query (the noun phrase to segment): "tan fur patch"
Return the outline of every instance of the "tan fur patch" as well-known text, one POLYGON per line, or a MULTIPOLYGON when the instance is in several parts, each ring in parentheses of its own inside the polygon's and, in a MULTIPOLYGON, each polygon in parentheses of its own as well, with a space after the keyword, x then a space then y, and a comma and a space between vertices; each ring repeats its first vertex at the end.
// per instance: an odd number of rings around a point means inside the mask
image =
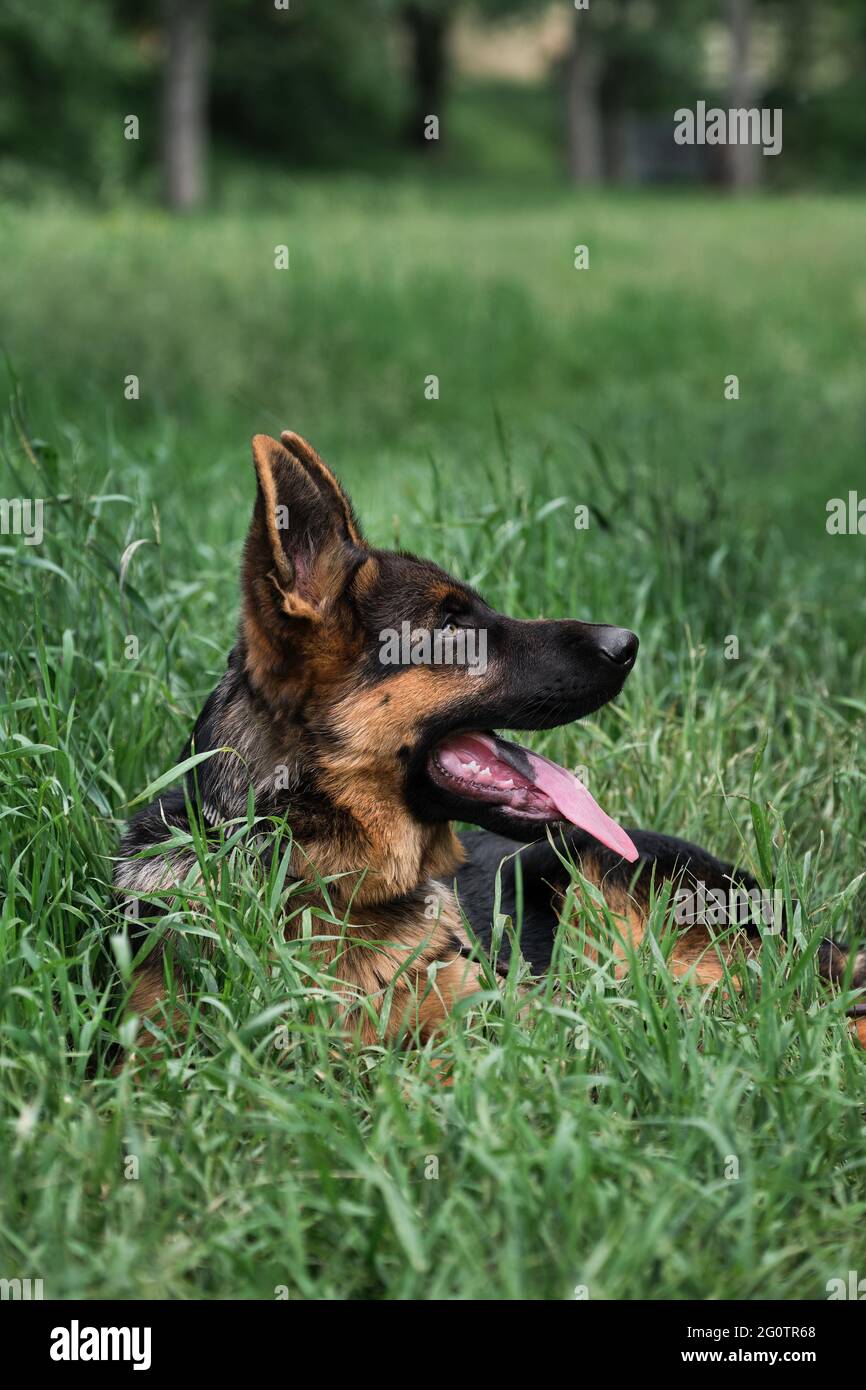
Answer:
POLYGON ((380 901, 412 890, 426 875, 452 873, 462 857, 458 841, 449 824, 427 824, 417 821, 403 804, 402 769, 397 753, 404 744, 411 747, 421 720, 440 702, 445 709, 453 702, 453 691, 437 682, 424 667, 413 667, 388 681, 389 702, 383 703, 381 688, 350 692, 329 713, 329 727, 335 732, 334 749, 321 758, 321 784, 336 806, 345 809, 362 829, 368 848, 363 861, 371 866, 361 892, 360 902, 380 901))
POLYGON ((381 763, 390 763, 384 774, 395 783, 399 778, 399 768, 392 762, 402 745, 413 744, 422 721, 437 710, 449 711, 454 707, 455 693, 453 683, 425 665, 416 665, 390 677, 386 684, 359 691, 350 688, 343 699, 336 703, 329 715, 329 722, 340 745, 340 764, 350 779, 356 771, 381 776, 381 763), (386 703, 383 699, 384 693, 390 697, 386 703))
MULTIPOLYGON (((729 968, 740 951, 747 956, 757 955, 757 946, 744 931, 733 932, 723 929, 716 935, 710 926, 696 925, 680 932, 668 960, 673 977, 702 985, 716 984, 725 979, 725 967, 729 968)), ((621 978, 627 973, 629 953, 639 946, 647 930, 647 909, 622 888, 608 884, 596 861, 586 860, 581 865, 581 874, 599 887, 614 918, 621 939, 611 937, 610 948, 620 963, 615 968, 616 977, 621 978)), ((577 924, 587 931, 578 902, 575 908, 577 924)), ((596 961, 599 954, 597 947, 587 944, 587 954, 596 961)), ((665 930, 679 931, 675 924, 668 924, 665 930)))
MULTIPOLYGON (((388 1009, 384 1035, 391 1040, 406 1026, 417 1032, 423 1041, 441 1027, 455 1003, 480 989, 480 968, 460 954, 455 943, 462 921, 453 894, 440 884, 429 883, 427 898, 437 897, 438 918, 427 920, 416 906, 402 914, 388 911, 379 917, 374 906, 352 911, 351 924, 343 935, 317 943, 317 955, 345 987, 344 1030, 357 1033, 366 1046, 376 1041, 380 1030, 361 1001, 371 1004, 377 1019, 388 1009)), ((300 928, 291 922, 286 929, 287 940, 296 937, 300 928)))
POLYGON ((369 555, 356 571, 353 582, 353 589, 356 599, 363 599, 375 588, 380 576, 380 565, 373 555, 369 555))
POLYGON ((278 572, 278 587, 290 589, 294 582, 293 568, 284 551, 277 523, 278 498, 274 471, 279 461, 280 446, 268 436, 260 434, 252 439, 252 449, 257 475, 265 501, 265 522, 274 563, 278 572))
MULTIPOLYGON (((135 974, 129 1009, 141 1021, 136 1040, 136 1049, 146 1050, 148 1063, 156 1063, 162 1054, 158 1049, 156 1036, 148 1023, 155 1022, 172 1030, 179 1039, 186 1033, 187 1020, 185 1015, 176 1004, 168 1018, 166 1004, 168 996, 164 974, 163 960, 160 954, 160 960, 148 960, 135 974)), ((112 1070, 117 1076, 127 1063, 135 1064, 139 1059, 135 1050, 127 1056, 122 1057, 112 1070)), ((179 980, 177 986, 177 998, 181 995, 179 980)))

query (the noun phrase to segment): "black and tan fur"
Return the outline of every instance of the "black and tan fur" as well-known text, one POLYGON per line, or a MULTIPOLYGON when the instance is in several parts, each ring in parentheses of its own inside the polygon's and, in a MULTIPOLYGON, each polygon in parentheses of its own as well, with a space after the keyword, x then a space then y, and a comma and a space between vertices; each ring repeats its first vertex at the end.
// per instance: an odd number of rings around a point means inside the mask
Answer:
MULTIPOLYGON (((430 779, 429 751, 450 732, 507 727, 526 730, 551 728, 589 714, 617 695, 633 663, 638 640, 622 630, 575 622, 521 622, 494 612, 480 596, 430 562, 368 545, 340 483, 305 440, 286 431, 280 442, 261 435, 252 441, 258 489, 242 564, 242 616, 227 670, 198 717, 190 745, 197 752, 226 748, 198 765, 184 787, 164 794, 129 823, 114 881, 123 898, 168 893, 197 869, 192 849, 141 858, 139 852, 168 841, 172 825, 187 829, 190 803, 207 827, 244 816, 252 787, 257 817, 285 818, 294 834, 291 872, 315 902, 314 873, 327 878, 335 915, 349 912, 350 938, 335 930, 321 953, 345 991, 344 1023, 367 1042, 377 1036, 376 1013, 392 987, 385 1036, 431 1034, 455 1004, 478 989, 479 975, 463 924, 464 913, 483 947, 491 942, 495 874, 502 864, 502 912, 515 911, 514 856, 520 857, 523 907, 521 950, 538 973, 548 967, 569 875, 542 826, 527 826, 497 808, 464 801, 430 779), (486 628, 489 658, 485 674, 453 666, 382 666, 379 634, 405 621, 418 630, 450 622, 486 628), (457 837, 453 819, 485 827, 457 837)), ((651 882, 691 876, 712 887, 752 881, 691 844, 652 832, 629 831, 642 858, 630 866, 586 834, 558 825, 555 832, 585 878, 600 886, 628 942, 638 943, 645 929, 651 882)), ((720 954, 710 929, 698 925, 678 935, 671 968, 705 983, 723 978, 720 955, 757 948, 756 938, 728 939, 720 954)), ((165 937, 138 972, 131 1007, 141 1017, 158 1017, 165 1004, 165 937)), ((818 963, 827 977, 866 986, 866 962, 827 942, 818 963)))

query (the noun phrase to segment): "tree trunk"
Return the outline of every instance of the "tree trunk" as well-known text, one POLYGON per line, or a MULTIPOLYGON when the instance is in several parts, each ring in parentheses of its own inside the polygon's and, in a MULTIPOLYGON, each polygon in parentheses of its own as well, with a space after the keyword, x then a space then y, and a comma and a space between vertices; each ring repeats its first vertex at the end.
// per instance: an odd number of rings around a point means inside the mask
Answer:
POLYGON ((439 148, 440 140, 427 137, 427 117, 436 116, 441 128, 446 86, 447 62, 446 41, 448 29, 448 17, 423 4, 410 4, 404 6, 403 15, 410 39, 412 83, 411 107, 407 127, 407 137, 409 144, 418 150, 428 153, 434 152, 439 148))
POLYGON ((582 12, 577 12, 575 19, 574 40, 567 64, 567 123, 569 168, 574 181, 581 184, 598 182, 602 178, 603 160, 602 122, 599 95, 601 67, 588 26, 581 23, 582 12))
POLYGON ((207 130, 208 10, 210 0, 167 0, 165 33, 166 41, 163 99, 163 157, 165 196, 169 207, 180 212, 195 207, 204 198, 207 130))
MULTIPOLYGON (((754 104, 756 90, 749 66, 752 11, 752 0, 728 0, 731 47, 730 96, 732 108, 751 108, 754 104)), ((726 161, 727 181, 730 187, 738 191, 756 188, 761 180, 761 151, 758 145, 729 143, 726 148, 726 161)))

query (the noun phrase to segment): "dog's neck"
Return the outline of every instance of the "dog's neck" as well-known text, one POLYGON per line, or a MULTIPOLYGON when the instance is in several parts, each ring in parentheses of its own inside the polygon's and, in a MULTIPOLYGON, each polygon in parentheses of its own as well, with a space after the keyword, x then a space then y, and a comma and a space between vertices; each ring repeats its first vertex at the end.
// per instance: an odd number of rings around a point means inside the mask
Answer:
POLYGON ((257 817, 285 817, 293 836, 292 873, 300 879, 334 878, 328 889, 333 901, 351 901, 359 906, 401 898, 436 880, 449 880, 462 860, 462 850, 450 823, 424 824, 410 814, 396 788, 385 788, 369 768, 323 766, 317 733, 308 725, 301 702, 275 703, 250 670, 242 641, 230 655, 227 671, 205 705, 194 729, 193 744, 195 752, 219 750, 196 768, 199 800, 223 820, 245 816, 252 785, 257 817))

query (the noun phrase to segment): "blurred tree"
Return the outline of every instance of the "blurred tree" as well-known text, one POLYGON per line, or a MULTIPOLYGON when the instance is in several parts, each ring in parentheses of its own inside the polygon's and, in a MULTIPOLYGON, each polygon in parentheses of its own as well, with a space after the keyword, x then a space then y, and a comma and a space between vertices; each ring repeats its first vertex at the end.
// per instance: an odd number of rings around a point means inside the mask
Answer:
POLYGON ((6 196, 27 197, 33 185, 33 172, 38 169, 58 186, 81 186, 93 195, 114 196, 135 159, 136 143, 124 139, 123 116, 137 109, 129 97, 146 59, 126 43, 114 24, 110 0, 88 0, 88 5, 55 7, 49 15, 30 0, 0 0, 0 190, 6 196))
POLYGON ((207 101, 209 46, 209 0, 166 0, 163 26, 165 51, 163 87, 162 154, 166 202, 172 209, 184 211, 201 203, 205 193, 205 165, 207 138, 207 101))
POLYGON ((569 170, 576 183, 596 183, 603 177, 603 129, 600 96, 601 79, 605 67, 604 46, 600 42, 594 25, 587 23, 585 13, 575 11, 573 40, 566 67, 566 126, 569 170))
MULTIPOLYGON (((863 127, 864 77, 866 73, 866 0, 828 0, 819 8, 810 0, 725 0, 730 49, 728 92, 730 106, 738 108, 762 107, 781 108, 788 138, 787 155, 799 163, 799 149, 807 148, 818 162, 831 154, 833 145, 846 151, 842 163, 850 163, 858 148, 866 154, 863 127), (758 79, 754 54, 758 27, 773 35, 776 52, 762 80, 758 79), (836 123, 855 93, 860 115, 845 130, 836 123), (829 101, 820 93, 828 68, 838 73, 829 101), (833 111, 835 130, 822 128, 827 107, 833 111), (854 136, 853 124, 860 128, 854 136)), ((724 180, 734 191, 756 188, 770 170, 757 145, 731 144, 725 147, 724 180)))
POLYGON ((757 18, 780 39, 777 61, 773 64, 766 90, 761 95, 761 103, 784 109, 784 158, 767 161, 774 181, 791 187, 814 181, 862 188, 866 175, 866 0, 825 0, 818 6, 811 0, 758 0, 757 18))
MULTIPOLYGON (((730 73, 729 86, 730 106, 737 109, 753 107, 756 96, 756 83, 752 68, 751 52, 754 11, 753 0, 727 0, 728 19, 730 34, 730 73)), ((731 143, 726 146, 726 181, 734 190, 747 190, 755 188, 760 182, 762 170, 762 157, 757 146, 744 143, 731 143)))
POLYGON ((409 60, 412 80, 407 125, 407 141, 420 151, 430 153, 437 149, 438 141, 428 139, 425 130, 426 119, 432 115, 441 118, 446 95, 447 53, 447 36, 460 0, 412 0, 401 5, 401 14, 409 39, 409 60))
MULTIPOLYGON (((226 170, 252 172, 254 164, 384 170, 399 160, 401 129, 408 127, 414 147, 430 151, 437 143, 424 139, 424 119, 437 114, 448 137, 449 35, 463 4, 491 22, 540 13, 543 0, 354 0, 352 4, 322 4, 320 0, 291 0, 287 11, 269 0, 95 0, 52 8, 50 22, 32 0, 0 0, 0 194, 26 197, 39 178, 111 201, 133 187, 156 193, 160 171, 172 206, 192 206, 201 195, 208 132, 213 153, 211 182, 218 191, 226 170), (139 117, 137 138, 129 138, 124 121, 130 113, 139 117), (398 34, 408 50, 404 68, 398 63, 398 34)), ((785 126, 784 158, 747 163, 755 151, 732 148, 726 172, 737 186, 748 186, 758 172, 777 183, 850 182, 866 177, 866 0, 690 0, 592 0, 585 11, 558 0, 573 16, 574 41, 564 71, 570 168, 577 181, 622 178, 634 129, 651 140, 676 108, 702 96, 721 104, 782 106, 785 126), (732 35, 728 73, 712 88, 704 68, 709 39, 732 35)))
POLYGON ((470 9, 483 19, 499 20, 537 9, 539 0, 384 0, 385 8, 398 15, 408 39, 410 81, 409 107, 406 129, 408 143, 420 152, 434 153, 442 141, 432 140, 424 133, 428 117, 435 116, 442 122, 447 96, 450 59, 448 41, 454 21, 461 9, 470 9))
POLYGON ((277 161, 287 166, 376 168, 394 154, 399 141, 399 115, 401 100, 390 40, 394 21, 389 0, 357 0, 351 4, 322 4, 315 0, 291 0, 290 9, 276 9, 272 1, 251 7, 249 0, 212 0, 211 122, 213 135, 226 149, 277 161))
POLYGON ((575 182, 594 182, 604 178, 617 181, 624 175, 626 118, 632 114, 673 110, 692 94, 700 64, 703 30, 712 0, 647 0, 606 0, 605 4, 574 10, 573 42, 566 66, 566 103, 568 163, 575 182))

